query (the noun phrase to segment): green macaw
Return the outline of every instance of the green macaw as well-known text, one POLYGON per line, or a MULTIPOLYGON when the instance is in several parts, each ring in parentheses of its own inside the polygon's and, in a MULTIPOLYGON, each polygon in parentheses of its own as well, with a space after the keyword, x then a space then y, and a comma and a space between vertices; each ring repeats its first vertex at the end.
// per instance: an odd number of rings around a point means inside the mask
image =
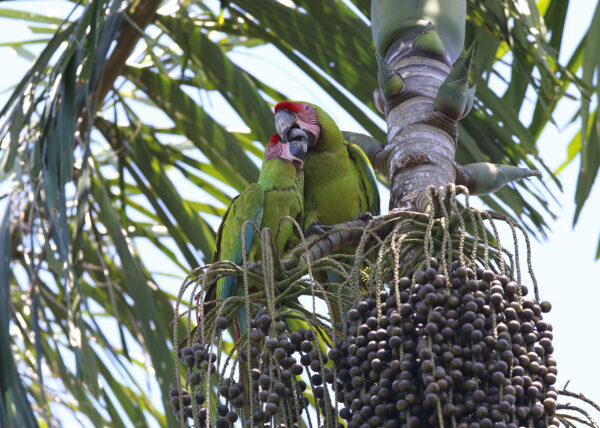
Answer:
POLYGON ((304 226, 307 227, 316 222, 323 225, 332 225, 351 220, 363 213, 380 214, 380 201, 374 173, 368 158, 358 146, 344 140, 341 132, 331 117, 319 107, 305 102, 287 102, 279 102, 275 108, 275 124, 280 137, 285 141, 307 141, 308 151, 304 165, 305 186, 304 191, 304 226))
MULTIPOLYGON (((287 102, 279 102, 275 108, 275 125, 280 136, 285 142, 304 141, 308 144, 308 151, 304 165, 305 186, 304 191, 304 219, 303 224, 305 228, 333 225, 351 220, 360 215, 368 214, 376 216, 380 214, 380 200, 374 173, 368 158, 357 145, 345 141, 337 125, 327 113, 317 106, 304 102, 287 102)), ((341 283, 340 277, 334 272, 325 271, 326 278, 318 277, 319 281, 325 280, 330 283, 341 283)), ((339 321, 338 311, 334 308, 334 317, 339 321)), ((344 252, 354 251, 350 248, 344 248, 344 252)))
MULTIPOLYGON (((258 261, 261 257, 261 248, 253 228, 249 224, 245 231, 245 247, 242 247, 241 231, 244 224, 248 219, 260 229, 268 227, 275 233, 279 225, 280 216, 289 216, 301 222, 303 211, 303 189, 304 185, 303 166, 307 150, 307 143, 299 141, 282 142, 277 134, 274 134, 265 150, 265 158, 260 171, 258 182, 248 185, 244 191, 234 199, 225 213, 217 233, 216 248, 212 261, 229 260, 239 265, 243 262, 243 250, 248 261, 258 261)), ((205 301, 209 302, 218 299, 222 300, 232 296, 244 296, 243 282, 235 276, 228 276, 217 281, 216 289, 208 290, 205 301)), ((291 222, 282 222, 278 237, 278 250, 280 254, 300 241, 291 222)), ((240 335, 246 331, 247 311, 242 307, 234 318, 232 333, 234 339, 239 340, 240 335)))

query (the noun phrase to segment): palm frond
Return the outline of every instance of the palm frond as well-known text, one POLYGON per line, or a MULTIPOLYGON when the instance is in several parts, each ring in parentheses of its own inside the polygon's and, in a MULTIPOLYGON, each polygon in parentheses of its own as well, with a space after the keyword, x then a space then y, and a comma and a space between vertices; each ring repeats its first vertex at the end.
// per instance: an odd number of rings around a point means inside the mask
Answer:
MULTIPOLYGON (((271 105, 289 96, 261 73, 254 74, 233 58, 239 52, 253 53, 267 46, 288 59, 283 67, 296 67, 304 73, 308 85, 320 88, 372 136, 383 141, 386 136, 372 104, 372 91, 376 85, 376 64, 369 25, 369 0, 260 0, 230 0, 221 23, 212 2, 170 3, 169 16, 155 13, 160 1, 93 0, 64 3, 73 9, 67 16, 51 17, 6 6, 0 10, 0 16, 25 22, 34 34, 9 45, 25 58, 32 58, 28 46, 45 45, 0 112, 0 183, 10 189, 0 232, 0 362, 0 420, 10 426, 62 425, 53 415, 55 403, 98 426, 177 426, 168 409, 169 391, 176 379, 170 332, 176 286, 191 269, 211 258, 216 222, 233 195, 257 178, 262 147, 273 130, 271 105), (236 118, 220 116, 221 111, 236 111, 236 118), (210 100, 218 100, 225 108, 212 108, 210 100), (245 131, 228 127, 233 123, 246 125, 245 131), (180 279, 169 282, 165 273, 180 279)), ((474 66, 479 90, 472 114, 460 124, 458 163, 485 161, 546 168, 536 148, 540 133, 549 124, 557 103, 575 89, 583 94, 582 113, 588 124, 569 147, 569 160, 581 155, 583 167, 576 198, 580 210, 597 175, 598 114, 587 112, 599 61, 593 45, 600 20, 592 20, 590 31, 565 66, 558 61, 568 1, 522 1, 468 0, 467 42, 477 38, 479 47, 474 66), (518 116, 526 99, 536 105, 531 124, 523 125, 518 116), (493 75, 507 81, 504 88, 486 89, 493 75)), ((493 209, 521 218, 529 229, 543 235, 549 226, 551 191, 560 184, 556 178, 552 186, 539 182, 520 183, 483 200, 493 209)))

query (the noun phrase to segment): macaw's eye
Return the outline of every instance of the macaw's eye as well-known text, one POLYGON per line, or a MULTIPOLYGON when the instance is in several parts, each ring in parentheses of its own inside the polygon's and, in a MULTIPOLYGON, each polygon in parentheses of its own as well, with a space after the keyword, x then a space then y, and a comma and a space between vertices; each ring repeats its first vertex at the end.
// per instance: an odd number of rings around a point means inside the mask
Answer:
POLYGON ((307 105, 304 106, 305 110, 309 111, 307 110, 309 110, 309 106, 307 105))

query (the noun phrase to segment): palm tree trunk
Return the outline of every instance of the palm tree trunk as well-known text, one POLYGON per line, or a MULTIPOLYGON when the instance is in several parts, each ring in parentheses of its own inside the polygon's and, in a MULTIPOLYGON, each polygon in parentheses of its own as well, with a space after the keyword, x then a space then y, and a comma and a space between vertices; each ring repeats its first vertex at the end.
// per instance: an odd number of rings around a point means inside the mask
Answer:
POLYGON ((391 193, 389 209, 419 209, 418 195, 429 186, 444 186, 455 181, 456 177, 454 163, 457 135, 456 124, 465 111, 464 106, 469 88, 464 77, 459 83, 455 78, 457 73, 452 73, 451 83, 445 81, 452 70, 451 64, 457 59, 463 47, 466 16, 466 0, 373 0, 371 4, 372 34, 378 57, 380 86, 377 98, 386 116, 388 130, 387 145, 375 158, 375 167, 389 177, 391 193), (438 94, 441 86, 449 83, 452 87, 446 89, 440 101, 438 94), (442 109, 446 114, 437 111, 434 107, 442 109))
POLYGON ((454 161, 456 146, 456 122, 445 119, 443 115, 434 111, 434 102, 440 86, 451 70, 451 66, 440 60, 425 56, 406 56, 400 59, 401 43, 397 42, 390 47, 385 59, 403 77, 407 88, 416 96, 410 96, 386 112, 386 120, 388 128, 388 139, 384 150, 377 155, 376 162, 377 169, 386 173, 390 179, 391 195, 389 209, 414 209, 415 200, 419 192, 431 185, 444 186, 455 181, 454 161))

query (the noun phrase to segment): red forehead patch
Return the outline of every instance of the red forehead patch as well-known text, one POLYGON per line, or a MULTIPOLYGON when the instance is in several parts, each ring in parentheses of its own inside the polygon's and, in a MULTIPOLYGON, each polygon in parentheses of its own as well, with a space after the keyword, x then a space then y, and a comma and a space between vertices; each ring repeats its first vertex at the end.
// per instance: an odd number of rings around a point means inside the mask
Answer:
POLYGON ((286 101, 285 102, 281 102, 276 105, 275 108, 274 112, 276 115, 279 109, 283 109, 289 111, 293 113, 298 113, 300 110, 300 106, 294 102, 286 101))
POLYGON ((271 144, 275 144, 279 143, 280 139, 279 135, 276 133, 270 137, 269 142, 271 144))

